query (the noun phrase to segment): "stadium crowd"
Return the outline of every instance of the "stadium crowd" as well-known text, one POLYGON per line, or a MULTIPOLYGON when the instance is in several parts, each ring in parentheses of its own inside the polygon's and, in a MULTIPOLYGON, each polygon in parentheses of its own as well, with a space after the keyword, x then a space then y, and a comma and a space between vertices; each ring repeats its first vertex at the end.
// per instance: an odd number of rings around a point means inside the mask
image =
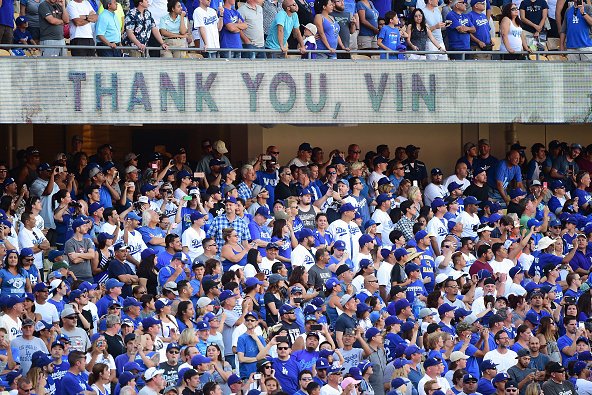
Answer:
MULTIPOLYGON (((499 49, 504 59, 524 59, 524 53, 546 49, 547 38, 557 39, 557 50, 592 51, 592 39, 589 33, 592 22, 592 6, 589 1, 543 0, 494 0, 496 14, 492 15, 492 5, 490 0, 316 0, 247 0, 239 4, 233 0, 33 0, 21 0, 15 21, 13 0, 0 2, 0 44, 46 45, 61 46, 52 48, 42 47, 43 56, 63 56, 67 55, 66 38, 72 56, 139 57, 147 55, 146 47, 161 49, 148 51, 151 57, 188 57, 184 48, 191 46, 199 50, 202 57, 244 58, 285 57, 289 48, 300 51, 302 57, 319 58, 349 58, 349 53, 336 50, 381 50, 394 52, 381 54, 382 59, 463 59, 462 54, 445 54, 446 51, 490 51, 494 48, 499 49), (405 54, 405 51, 433 51, 433 54, 405 54), (499 24, 499 29, 495 27, 493 16, 499 24)), ((591 54, 570 54, 570 60, 591 60, 591 54)), ((491 59, 491 54, 477 54, 468 58, 491 59)), ((24 54, 23 50, 12 53, 24 54)))
POLYGON ((113 163, 113 147, 105 143, 91 157, 81 151, 83 139, 74 135, 69 153, 57 153, 52 163, 42 163, 36 146, 19 152, 16 167, 0 161, 0 261, 0 387, 14 395, 286 394, 309 395, 577 395, 592 394, 592 278, 592 198, 590 194, 592 147, 555 141, 534 144, 529 151, 516 142, 502 159, 491 156, 489 140, 466 143, 452 175, 419 160, 421 148, 380 146, 364 155, 356 143, 329 153, 303 142, 293 158, 273 147, 238 169, 230 162, 225 141, 201 141, 201 158, 190 166, 185 148, 139 156, 128 152, 121 163, 113 163))

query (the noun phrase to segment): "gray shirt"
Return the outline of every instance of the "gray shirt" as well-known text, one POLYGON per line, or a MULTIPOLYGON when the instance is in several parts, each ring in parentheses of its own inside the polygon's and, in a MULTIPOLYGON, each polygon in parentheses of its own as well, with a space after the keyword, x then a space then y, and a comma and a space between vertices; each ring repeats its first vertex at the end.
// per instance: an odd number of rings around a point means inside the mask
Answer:
POLYGON ((314 289, 318 290, 320 289, 325 290, 325 284, 328 279, 332 277, 332 273, 327 269, 318 267, 316 264, 310 268, 308 272, 309 277, 308 281, 309 285, 312 285, 314 289))
MULTIPOLYGON (((65 242, 64 248, 65 256, 72 252, 81 253, 85 253, 91 250, 95 251, 94 250, 94 245, 92 241, 88 238, 84 238, 80 241, 73 238, 71 238, 65 242)), ((72 261, 69 262, 70 266, 70 270, 74 273, 77 278, 82 280, 89 281, 93 280, 91 268, 91 264, 89 258, 77 264, 72 263, 72 261)))
POLYGON ((376 395, 385 395, 384 386, 384 371, 387 365, 386 360, 386 353, 384 348, 380 348, 373 352, 368 358, 369 361, 373 363, 373 373, 368 380, 373 388, 376 395))
POLYGON ((551 379, 547 380, 542 386, 542 390, 545 395, 576 395, 577 393, 572 383, 568 380, 563 381, 561 384, 557 383, 551 379))
POLYGON ((11 341, 10 345, 13 350, 18 350, 18 354, 22 371, 22 375, 25 376, 31 367, 32 363, 31 359, 33 354, 37 351, 41 351, 47 354, 48 352, 47 348, 45 344, 41 339, 37 338, 33 338, 29 340, 26 340, 22 337, 18 337, 11 341))
POLYGON ((261 6, 257 5, 256 4, 254 9, 252 6, 246 3, 239 7, 238 11, 246 22, 248 26, 244 33, 252 42, 252 44, 258 47, 264 47, 263 13, 263 10, 261 6))
POLYGON ((340 28, 339 35, 345 48, 348 48, 350 44, 350 29, 351 13, 344 11, 333 11, 330 15, 334 17, 340 28))
MULTIPOLYGON (((527 376, 531 373, 535 373, 537 369, 528 368, 524 369, 520 369, 517 365, 510 367, 507 371, 507 373, 510 377, 512 381, 518 384, 527 376)), ((527 385, 524 385, 520 391, 520 394, 525 394, 526 392, 527 385)))
POLYGON ((64 39, 63 30, 63 25, 54 25, 49 23, 46 19, 47 16, 52 16, 59 19, 62 19, 63 11, 63 7, 59 4, 52 4, 46 0, 40 4, 38 9, 39 15, 40 40, 60 40, 64 39))
POLYGON ((224 355, 233 355, 232 346, 232 335, 235 327, 235 323, 242 317, 238 313, 233 310, 228 310, 224 309, 224 313, 226 314, 226 318, 224 322, 224 327, 222 332, 224 347, 224 355))
POLYGON ((67 330, 64 328, 61 329, 61 333, 67 335, 70 341, 70 350, 75 350, 80 351, 84 353, 90 348, 91 344, 90 340, 86 332, 82 328, 76 327, 72 330, 67 330))

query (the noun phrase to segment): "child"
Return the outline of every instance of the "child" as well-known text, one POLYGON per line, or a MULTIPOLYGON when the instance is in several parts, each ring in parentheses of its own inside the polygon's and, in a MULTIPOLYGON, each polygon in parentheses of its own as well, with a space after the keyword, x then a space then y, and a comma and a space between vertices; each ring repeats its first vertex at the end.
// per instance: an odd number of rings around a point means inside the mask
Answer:
MULTIPOLYGON (((317 33, 317 27, 313 23, 309 23, 304 26, 304 42, 305 48, 307 52, 317 49, 316 41, 315 37, 317 33)), ((316 59, 316 54, 306 54, 302 55, 303 59, 311 58, 312 59, 316 59)))
MULTIPOLYGON (((397 27, 399 24, 399 19, 395 11, 390 11, 386 13, 385 18, 389 23, 382 27, 378 35, 378 47, 384 50, 391 51, 395 51, 404 50, 405 48, 401 46, 401 37, 407 37, 406 32, 402 31, 397 27)), ((402 59, 403 54, 388 54, 388 59, 402 59)), ((380 54, 381 59, 387 59, 387 54, 380 54)))
POLYGON ((15 19, 15 25, 18 27, 14 30, 13 37, 13 44, 22 44, 26 45, 28 44, 33 45, 37 44, 32 38, 31 33, 27 30, 28 26, 28 23, 25 16, 20 16, 15 19))

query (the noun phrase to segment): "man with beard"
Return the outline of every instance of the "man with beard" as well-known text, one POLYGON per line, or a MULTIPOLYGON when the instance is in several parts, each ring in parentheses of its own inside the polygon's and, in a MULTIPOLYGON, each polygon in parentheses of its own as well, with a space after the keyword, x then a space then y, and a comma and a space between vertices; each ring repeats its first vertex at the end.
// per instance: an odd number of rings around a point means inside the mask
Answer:
POLYGON ((295 307, 288 304, 285 304, 280 307, 279 312, 281 319, 280 324, 282 324, 282 328, 288 332, 289 344, 292 345, 300 334, 300 327, 296 322, 295 307))
POLYGON ((178 369, 180 365, 179 359, 180 353, 180 345, 176 343, 170 343, 166 349, 166 361, 162 362, 158 367, 158 369, 162 370, 162 377, 166 382, 166 386, 177 385, 178 379, 178 369))
POLYGON ((305 349, 297 351, 292 354, 298 364, 299 371, 308 370, 312 371, 314 367, 319 356, 318 348, 320 340, 319 334, 313 331, 309 331, 306 336, 306 340, 305 349))
MULTIPOLYGON (((281 388, 289 394, 295 394, 298 390, 298 364, 295 359, 291 354, 290 344, 286 341, 279 341, 277 344, 277 349, 278 357, 272 360, 272 365, 275 372, 275 378, 279 381, 281 388)), ((275 342, 278 337, 274 337, 271 342, 275 342)))
POLYGON ((485 168, 481 167, 473 169, 473 176, 472 183, 465 189, 464 194, 466 196, 471 196, 475 197, 479 201, 481 201, 481 209, 488 200, 489 194, 489 187, 487 183, 487 173, 485 168))
POLYGON ((524 395, 526 390, 527 386, 536 379, 536 369, 530 367, 531 358, 529 349, 523 349, 518 350, 516 360, 517 358, 517 364, 509 368, 507 372, 510 377, 511 381, 516 382, 521 395, 524 395))

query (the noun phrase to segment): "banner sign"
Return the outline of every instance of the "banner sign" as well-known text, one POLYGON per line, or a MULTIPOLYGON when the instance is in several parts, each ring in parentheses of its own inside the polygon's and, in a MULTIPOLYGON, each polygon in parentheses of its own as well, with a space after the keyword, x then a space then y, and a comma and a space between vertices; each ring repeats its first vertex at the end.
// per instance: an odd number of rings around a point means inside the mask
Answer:
POLYGON ((143 59, 21 58, 0 58, 4 76, 0 81, 0 123, 100 124, 188 124, 211 123, 241 124, 245 123, 266 124, 457 123, 592 123, 592 63, 553 62, 447 61, 435 62, 380 60, 365 61, 277 60, 252 61, 248 60, 143 59))

